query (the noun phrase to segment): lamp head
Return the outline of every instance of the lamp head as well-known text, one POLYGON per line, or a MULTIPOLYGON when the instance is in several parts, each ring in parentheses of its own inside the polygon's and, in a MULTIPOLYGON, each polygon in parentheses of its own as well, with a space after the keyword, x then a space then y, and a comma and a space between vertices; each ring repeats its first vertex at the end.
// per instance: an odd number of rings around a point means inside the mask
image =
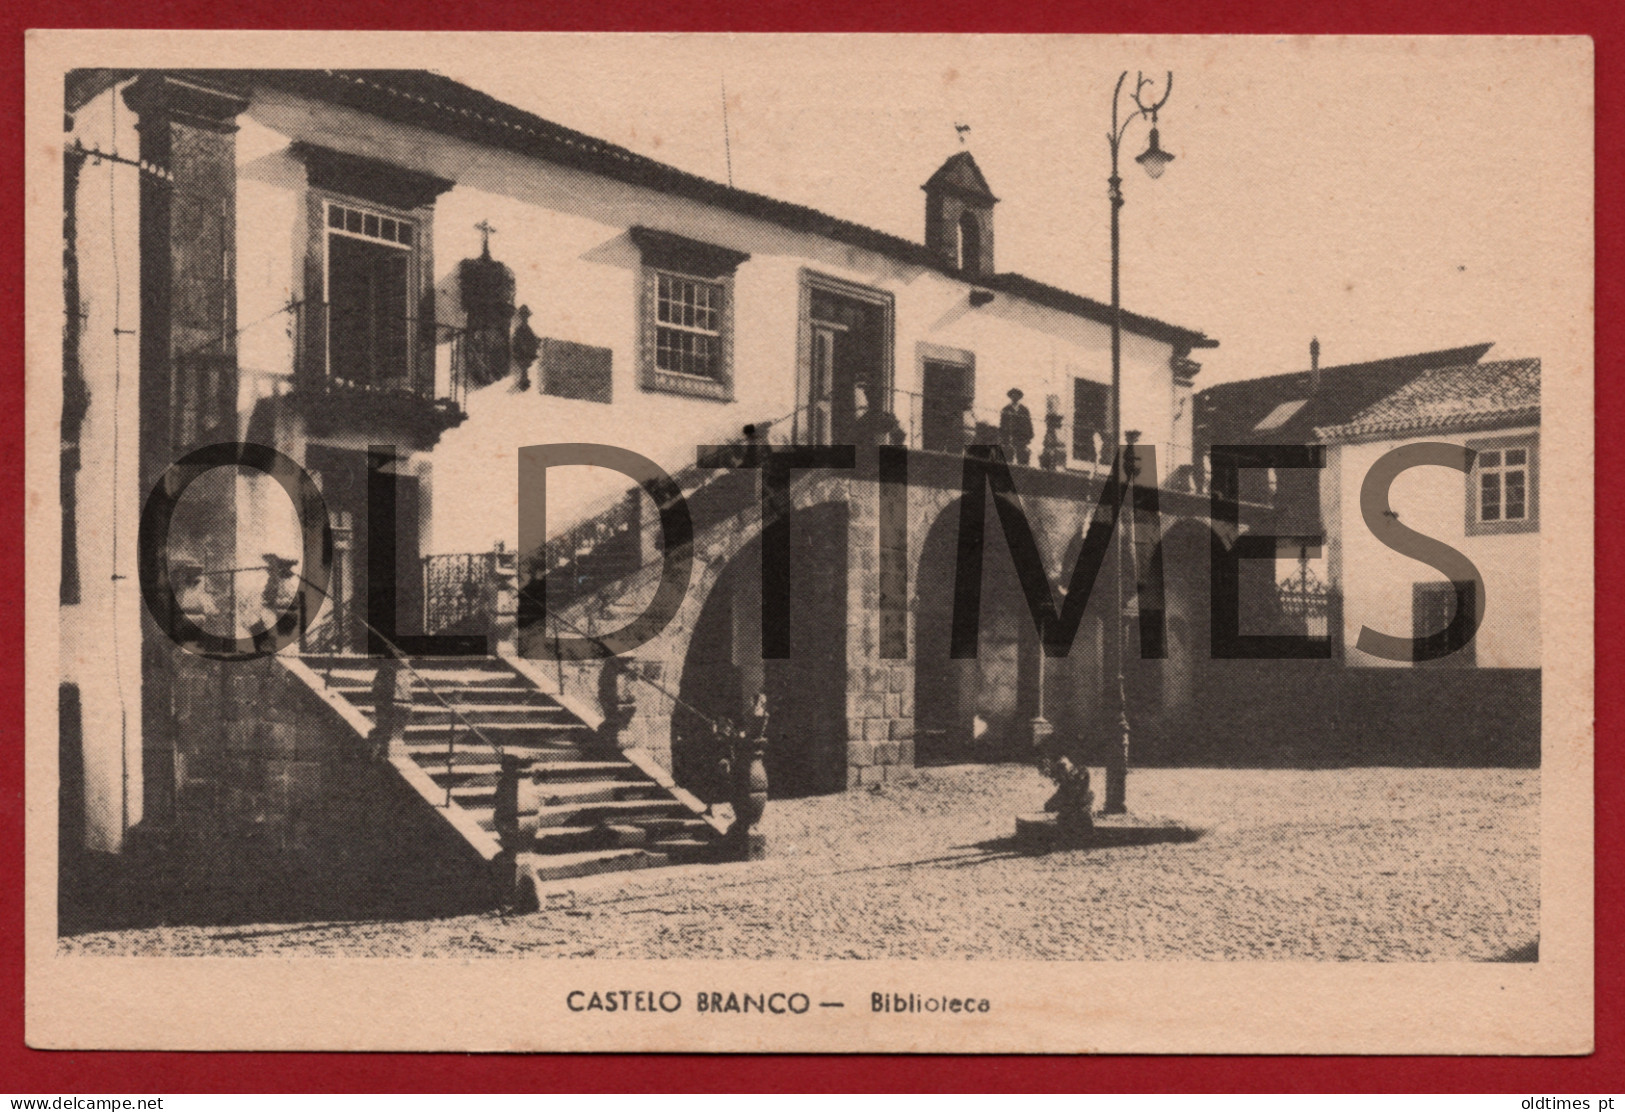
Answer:
POLYGON ((1160 148, 1158 128, 1153 125, 1150 130, 1149 145, 1146 151, 1136 158, 1152 179, 1159 179, 1169 163, 1174 160, 1174 156, 1160 148))

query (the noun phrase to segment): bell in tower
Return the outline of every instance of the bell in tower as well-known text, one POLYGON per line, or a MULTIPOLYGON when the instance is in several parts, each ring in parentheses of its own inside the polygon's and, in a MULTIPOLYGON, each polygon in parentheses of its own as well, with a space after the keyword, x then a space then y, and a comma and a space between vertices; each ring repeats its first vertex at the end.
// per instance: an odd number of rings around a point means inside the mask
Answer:
POLYGON ((926 195, 926 246, 941 257, 951 267, 972 278, 994 274, 993 206, 998 202, 969 151, 961 151, 948 159, 922 187, 926 195))

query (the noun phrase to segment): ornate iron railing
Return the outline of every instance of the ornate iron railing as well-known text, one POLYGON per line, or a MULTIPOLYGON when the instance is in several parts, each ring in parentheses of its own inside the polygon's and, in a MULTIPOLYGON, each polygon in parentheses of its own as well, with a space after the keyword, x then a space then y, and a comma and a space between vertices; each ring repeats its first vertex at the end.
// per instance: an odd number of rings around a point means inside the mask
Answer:
POLYGON ((424 316, 375 314, 337 314, 328 303, 304 301, 291 304, 295 392, 327 402, 357 402, 382 413, 391 411, 442 427, 452 427, 464 418, 469 385, 466 330, 424 316))
POLYGON ((1334 617, 1339 611, 1337 593, 1316 575, 1305 560, 1297 570, 1277 583, 1277 602, 1282 616, 1303 622, 1305 635, 1317 638, 1327 637, 1334 629, 1334 617))
POLYGON ((488 633, 496 606, 496 552, 437 554, 423 557, 423 630, 427 635, 458 634, 481 635, 488 633))

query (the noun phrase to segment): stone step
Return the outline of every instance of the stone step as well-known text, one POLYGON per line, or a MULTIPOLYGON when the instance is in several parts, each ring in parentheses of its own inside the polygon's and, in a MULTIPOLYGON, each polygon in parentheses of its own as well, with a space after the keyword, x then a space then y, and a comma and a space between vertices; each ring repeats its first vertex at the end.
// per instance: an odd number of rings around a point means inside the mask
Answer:
POLYGON ((606 828, 599 824, 579 824, 564 826, 555 826, 538 829, 534 837, 532 849, 537 853, 554 854, 575 852, 606 847, 613 844, 606 836, 606 828))
MULTIPOLYGON (((559 706, 533 688, 504 684, 484 685, 453 685, 441 690, 442 695, 455 695, 455 700, 461 702, 466 701, 486 704, 504 701, 519 703, 528 706, 539 706, 562 710, 559 706), (524 702, 530 697, 533 702, 524 702)), ((373 699, 373 690, 371 685, 336 684, 329 688, 357 706, 371 706, 373 699)))
POLYGON ((556 762, 578 763, 606 761, 611 754, 605 754, 599 746, 566 741, 542 743, 509 740, 504 742, 503 752, 516 757, 525 765, 556 762))
POLYGON ((717 839, 704 839, 684 837, 658 839, 647 843, 647 848, 664 855, 675 863, 687 863, 714 859, 722 852, 717 839))
MULTIPOLYGON (((539 804, 545 806, 569 803, 603 802, 635 799, 658 800, 665 797, 665 790, 651 781, 611 780, 545 783, 535 787, 539 804)), ((494 797, 497 786, 495 775, 477 777, 451 786, 453 798, 472 800, 494 797)))
MULTIPOLYGON (((523 764, 552 759, 572 763, 592 760, 594 755, 584 751, 580 746, 568 743, 546 744, 505 744, 503 751, 520 759, 523 764)), ((482 743, 471 735, 459 734, 453 754, 454 764, 458 758, 489 763, 499 763, 499 751, 492 746, 482 743)), ((443 766, 447 747, 445 738, 433 740, 409 741, 405 750, 420 766, 431 761, 443 766)))
POLYGON ((447 676, 430 672, 411 677, 413 692, 422 693, 425 683, 434 690, 444 694, 455 692, 479 693, 512 689, 516 684, 512 673, 487 673, 485 680, 459 673, 455 676, 447 676))
MULTIPOLYGON (((631 780, 647 780, 643 772, 627 762, 605 761, 549 761, 544 759, 522 767, 522 772, 540 775, 545 782, 567 782, 584 777, 616 777, 631 780)), ((450 775, 465 777, 495 775, 500 772, 500 764, 485 753, 459 753, 448 770, 445 760, 431 760, 427 755, 419 757, 417 763, 432 776, 438 778, 450 775)))
POLYGON ((634 847, 597 850, 558 854, 526 854, 521 856, 520 866, 538 883, 579 877, 608 872, 644 868, 667 864, 669 860, 665 855, 634 847))
MULTIPOLYGON (((554 736, 589 732, 579 722, 559 721, 511 721, 474 722, 481 733, 510 735, 525 732, 554 736)), ((426 723, 412 722, 403 727, 408 734, 446 734, 450 728, 446 722, 426 723)), ((460 736, 468 730, 459 722, 457 732, 460 736)))
POLYGON ((643 815, 651 817, 675 816, 680 812, 687 813, 682 804, 668 797, 651 799, 588 801, 543 806, 538 809, 541 825, 572 824, 587 818, 604 818, 615 816, 630 822, 643 815))
POLYGON ((670 800, 663 788, 652 781, 598 780, 569 782, 546 782, 533 786, 543 807, 559 803, 607 802, 617 800, 670 800))
MULTIPOLYGON (((664 803, 670 800, 663 788, 651 781, 601 781, 592 781, 551 783, 537 786, 539 807, 543 809, 556 806, 608 803, 620 801, 631 802, 664 803)), ((450 792, 454 800, 463 801, 465 805, 492 800, 497 788, 494 775, 453 785, 450 792)))
MULTIPOLYGON (((414 661, 412 670, 407 672, 408 677, 416 682, 420 679, 438 687, 508 685, 515 684, 516 674, 505 664, 497 662, 486 668, 475 663, 461 666, 433 666, 414 661)), ((352 660, 334 664, 331 668, 323 661, 306 657, 304 663, 331 685, 370 689, 378 670, 378 665, 352 660)))
POLYGON ((482 777, 479 782, 457 784, 450 787, 450 793, 453 799, 465 804, 481 800, 491 801, 495 796, 496 784, 488 778, 482 777))
POLYGON ((579 775, 596 773, 642 780, 648 778, 641 770, 628 762, 607 760, 567 761, 554 761, 540 760, 529 767, 545 781, 567 780, 579 775))
POLYGON ((679 816, 649 816, 626 820, 633 821, 647 832, 650 837, 657 840, 668 837, 693 836, 708 836, 714 833, 714 829, 707 822, 685 810, 687 817, 679 816))
POLYGON ((556 705, 513 703, 471 703, 458 700, 448 700, 451 704, 450 709, 438 702, 414 702, 411 707, 415 716, 449 716, 455 712, 477 723, 495 719, 494 715, 517 721, 529 721, 550 724, 562 722, 569 725, 578 725, 577 721, 564 709, 556 705))
POLYGON ((628 823, 605 823, 599 829, 611 840, 611 844, 621 847, 646 846, 650 840, 648 832, 639 825, 628 823))

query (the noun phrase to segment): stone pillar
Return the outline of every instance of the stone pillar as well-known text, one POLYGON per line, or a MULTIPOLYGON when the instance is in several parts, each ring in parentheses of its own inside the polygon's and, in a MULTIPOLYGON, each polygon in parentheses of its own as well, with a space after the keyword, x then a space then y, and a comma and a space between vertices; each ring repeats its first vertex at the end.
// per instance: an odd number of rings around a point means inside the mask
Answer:
POLYGON ((765 762, 766 734, 768 711, 765 694, 758 696, 749 724, 735 733, 729 755, 730 801, 736 817, 725 838, 730 857, 740 860, 761 860, 765 855, 766 843, 764 835, 754 829, 764 814, 770 792, 765 762))
MULTIPOLYGON (((236 418, 235 120, 248 104, 247 93, 216 77, 195 72, 148 71, 124 90, 125 101, 138 117, 141 160, 170 170, 170 180, 143 173, 140 183, 140 246, 139 469, 141 489, 148 491, 179 454, 198 444, 191 441, 236 418), (189 393, 199 416, 189 428, 180 422, 182 393, 189 393)), ((173 665, 167 636, 150 616, 144 616, 142 674, 144 816, 148 822, 165 826, 174 819, 177 767, 175 714, 172 709, 173 665)), ((226 496, 203 536, 172 538, 172 550, 184 544, 205 568, 232 568, 236 557, 236 517, 232 497, 226 496)), ((219 491, 234 492, 235 482, 216 480, 219 491)))
POLYGON ((883 592, 881 546, 902 547, 906 559, 906 541, 895 517, 888 516, 883 530, 880 510, 883 488, 873 473, 859 470, 848 483, 849 510, 847 600, 847 728, 848 787, 870 785, 901 777, 914 769, 913 700, 912 669, 910 659, 912 614, 904 620, 903 658, 895 658, 895 635, 882 637, 882 598, 894 605, 895 584, 887 583, 883 592))
POLYGON ((491 626, 489 635, 491 651, 494 655, 511 657, 518 655, 518 621, 519 599, 517 587, 517 553, 506 550, 504 543, 499 540, 495 545, 492 557, 493 596, 491 626))

